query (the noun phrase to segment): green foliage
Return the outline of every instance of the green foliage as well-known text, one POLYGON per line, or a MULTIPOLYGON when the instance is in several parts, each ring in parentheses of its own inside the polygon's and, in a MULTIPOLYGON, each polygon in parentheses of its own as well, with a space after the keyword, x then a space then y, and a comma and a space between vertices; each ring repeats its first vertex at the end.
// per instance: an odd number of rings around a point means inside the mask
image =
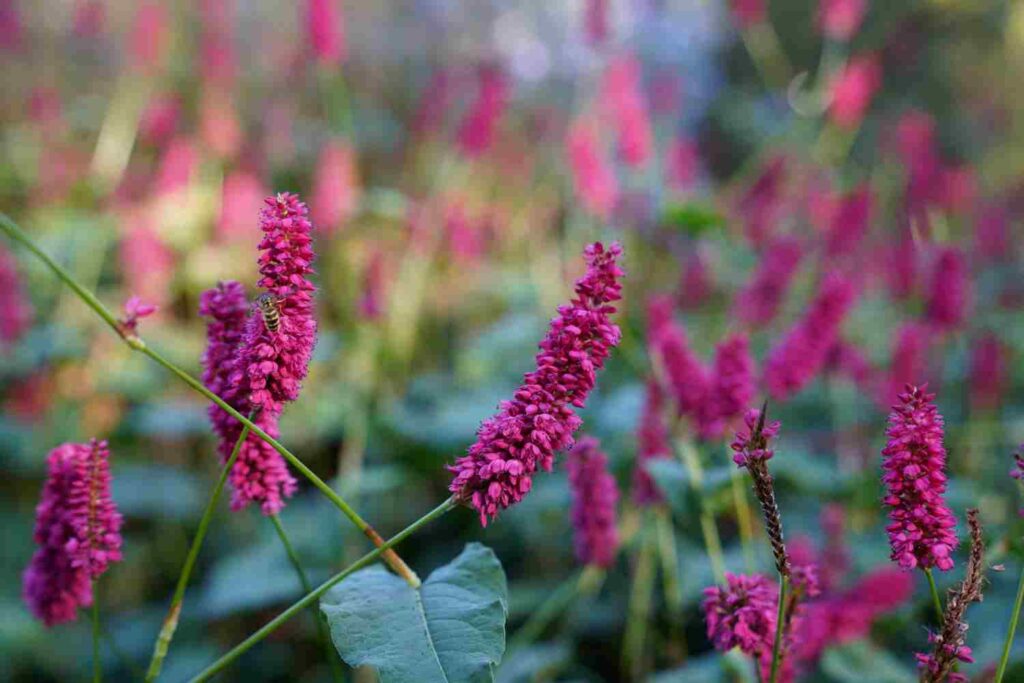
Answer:
POLYGON ((402 579, 377 566, 359 572, 329 591, 321 600, 321 609, 328 619, 333 640, 342 658, 352 666, 370 665, 376 669, 383 683, 475 683, 494 680, 494 673, 505 647, 505 621, 508 613, 506 578, 500 563, 492 550, 472 542, 449 564, 434 571, 417 591, 402 579))

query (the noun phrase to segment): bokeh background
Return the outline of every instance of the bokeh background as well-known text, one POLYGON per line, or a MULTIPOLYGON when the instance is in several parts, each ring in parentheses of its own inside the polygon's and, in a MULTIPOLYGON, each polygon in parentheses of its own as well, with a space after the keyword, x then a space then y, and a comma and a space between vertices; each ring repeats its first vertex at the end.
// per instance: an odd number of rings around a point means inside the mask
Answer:
MULTIPOLYGON (((1007 0, 917 0, 866 3, 864 22, 847 33, 823 30, 817 0, 727 3, 708 0, 603 0, 507 3, 436 0, 331 3, 310 23, 306 2, 230 0, 1 0, 0 10, 0 206, 112 309, 134 294, 160 308, 141 328, 147 342, 196 375, 205 339, 197 295, 221 279, 239 279, 255 294, 257 211, 267 193, 295 190, 310 203, 317 246, 319 343, 301 399, 283 414, 282 440, 388 536, 447 496, 448 464, 472 442, 476 427, 530 370, 537 340, 582 268, 581 248, 596 239, 623 243, 628 280, 618 319, 625 333, 584 413, 584 432, 601 438, 620 484, 623 547, 600 592, 575 601, 533 641, 505 658, 500 681, 750 681, 751 671, 711 650, 697 604, 712 575, 682 466, 658 473, 669 499, 652 512, 630 500, 647 377, 646 302, 654 294, 671 296, 695 352, 707 362, 726 333, 747 330, 758 361, 806 309, 823 272, 839 268, 857 281, 858 300, 825 367, 806 388, 771 403, 784 428, 774 466, 788 534, 821 544, 821 512, 842 510, 853 577, 888 564, 878 469, 887 409, 903 381, 930 382, 947 421, 953 509, 980 506, 995 565, 984 603, 971 608, 969 637, 979 663, 963 669, 980 677, 998 656, 1021 562, 1017 483, 1007 475, 1024 430, 1021 220, 1024 215, 1024 103, 1015 79, 1024 61, 1024 4, 1007 0), (773 261, 780 309, 763 321, 743 312, 745 300, 768 296, 755 273, 773 261), (639 558, 645 536, 671 515, 674 549, 659 543, 657 561, 639 558), (677 570, 684 601, 680 610, 667 599, 666 562, 677 570), (949 295, 954 319, 936 319, 934 300, 949 295), (636 610, 644 588, 650 595, 649 617, 636 610)), ((126 518, 125 557, 100 584, 108 679, 139 679, 218 467, 203 400, 126 346, 31 256, 7 243, 0 245, 0 680, 83 681, 90 671, 88 619, 47 631, 20 601, 21 574, 32 553, 31 525, 49 448, 95 436, 111 440, 115 498, 126 518)), ((298 597, 301 590, 271 527, 254 508, 232 514, 224 503, 203 549, 162 680, 185 680, 298 597)), ((404 543, 401 554, 424 575, 476 539, 495 549, 509 577, 511 633, 575 572, 565 471, 560 465, 516 508, 483 531, 471 511, 457 510, 404 543)), ((913 596, 878 617, 869 631, 829 647, 806 681, 913 681, 913 652, 925 648, 930 602, 920 575, 913 596)), ((311 575, 320 580, 366 551, 365 539, 304 481, 281 517, 311 575)), ((221 680, 330 681, 311 617, 305 613, 243 657, 221 680)), ((765 543, 755 558, 742 557, 732 506, 725 439, 698 443, 730 570, 771 569, 765 543)), ((1020 663, 1006 680, 1024 680, 1020 663)))

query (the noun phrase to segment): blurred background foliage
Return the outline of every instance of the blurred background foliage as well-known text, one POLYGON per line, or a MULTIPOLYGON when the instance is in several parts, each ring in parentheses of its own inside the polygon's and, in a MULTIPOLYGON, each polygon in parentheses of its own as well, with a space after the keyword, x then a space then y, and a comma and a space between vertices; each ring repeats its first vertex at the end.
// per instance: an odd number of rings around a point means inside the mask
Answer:
MULTIPOLYGON (((508 653, 499 681, 616 681, 638 676, 661 682, 753 680, 749 666, 711 650, 698 607, 702 588, 714 583, 685 469, 672 459, 651 469, 668 500, 685 607, 680 621, 667 604, 659 573, 639 665, 627 671, 621 657, 640 543, 652 520, 628 499, 646 376, 645 301, 654 292, 676 293, 692 346, 705 360, 726 331, 738 329, 732 301, 759 261, 738 205, 775 159, 785 159, 787 176, 774 206, 776 229, 815 244, 823 230, 803 206, 816 182, 841 192, 869 182, 875 196, 858 304, 843 335, 865 353, 874 377, 890 387, 894 332, 924 311, 924 291, 897 298, 886 288, 885 250, 906 236, 901 210, 905 172, 892 140, 897 123, 911 109, 932 115, 940 160, 960 179, 928 212, 929 244, 959 245, 971 264, 973 315, 931 346, 925 369, 947 421, 953 509, 980 506, 996 564, 985 602, 970 609, 973 675, 998 657, 1021 557, 1011 452, 1024 437, 1020 255, 1024 106, 1013 80, 1024 59, 1024 5, 1010 1, 934 0, 871 3, 863 27, 845 48, 822 42, 813 0, 772 0, 768 15, 778 43, 766 53, 753 31, 738 31, 727 4, 705 0, 611 0, 607 8, 608 36, 597 45, 586 39, 584 2, 344 2, 344 58, 320 61, 312 54, 300 2, 0 1, 0 206, 112 308, 134 293, 161 307, 142 327, 146 341, 197 375, 205 337, 196 309, 199 292, 221 279, 239 279, 254 291, 259 200, 273 191, 295 191, 310 201, 317 232, 320 338, 303 396, 283 416, 282 441, 343 493, 387 537, 446 497, 447 465, 471 443, 476 426, 516 387, 555 308, 582 270, 581 247, 594 239, 622 241, 628 278, 618 320, 626 333, 584 412, 584 432, 601 437, 622 488, 623 552, 600 591, 579 600, 529 645, 508 653), (608 211, 589 211, 576 196, 564 138, 571 122, 601 107, 603 72, 621 55, 636 55, 654 139, 652 156, 638 166, 609 155, 619 192, 608 211), (882 79, 863 120, 845 129, 823 114, 829 66, 866 53, 876 56, 882 79), (995 400, 978 401, 971 354, 985 335, 995 335, 1004 355, 995 400), (490 144, 467 150, 459 133, 489 87, 503 103, 490 144), (1010 240, 1004 254, 982 259, 975 242, 979 217, 991 206, 1005 211, 1010 240), (696 254, 709 272, 707 293, 693 302, 685 284, 696 254), (690 165, 677 177, 666 151, 690 143, 690 165)), ((34 313, 31 324, 0 352, 0 548, 0 678, 13 681, 84 680, 90 668, 87 620, 48 631, 32 620, 20 599, 20 576, 32 552, 32 520, 49 448, 95 435, 111 440, 115 498, 126 518, 125 558, 101 584, 105 666, 112 681, 139 678, 218 466, 202 400, 126 347, 39 264, 18 251, 17 271, 34 313)), ((888 562, 878 472, 888 396, 831 370, 790 400, 772 404, 784 430, 774 462, 788 534, 821 540, 819 516, 825 502, 844 503, 855 574, 888 562)), ((224 505, 203 548, 163 679, 177 682, 200 669, 299 595, 300 587, 270 527, 254 509, 231 514, 224 505)), ((450 514, 404 543, 401 554, 424 575, 455 555, 468 539, 493 546, 510 579, 510 634, 561 585, 575 577, 565 472, 558 466, 525 501, 483 532, 470 512, 450 514)), ((930 604, 920 579, 913 601, 877 621, 870 637, 830 649, 809 681, 914 681, 912 651, 923 649, 930 604)), ((365 552, 366 541, 304 482, 281 517, 313 579, 320 580, 365 552)), ((311 617, 304 613, 238 661, 222 680, 330 680, 311 617)), ((742 571, 724 441, 700 445, 709 504, 719 517, 729 569, 742 571)), ((823 257, 812 246, 776 319, 751 335, 757 359, 807 307, 823 257)), ((763 571, 772 567, 765 548, 755 560, 763 571)))

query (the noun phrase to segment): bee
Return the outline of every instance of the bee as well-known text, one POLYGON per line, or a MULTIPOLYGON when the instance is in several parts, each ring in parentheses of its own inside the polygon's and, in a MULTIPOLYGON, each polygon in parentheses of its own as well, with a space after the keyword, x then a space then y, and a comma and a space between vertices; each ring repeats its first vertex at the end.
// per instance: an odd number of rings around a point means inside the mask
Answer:
POLYGON ((265 326, 267 330, 273 333, 278 331, 280 324, 280 311, 279 307, 280 299, 269 293, 264 293, 256 298, 256 304, 262 315, 265 326))

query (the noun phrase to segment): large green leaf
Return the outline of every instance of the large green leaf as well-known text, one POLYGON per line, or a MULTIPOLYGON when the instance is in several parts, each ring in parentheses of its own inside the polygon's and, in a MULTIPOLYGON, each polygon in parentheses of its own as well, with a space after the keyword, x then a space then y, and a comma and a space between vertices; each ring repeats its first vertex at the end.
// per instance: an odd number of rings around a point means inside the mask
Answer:
POLYGON ((333 641, 341 657, 351 666, 369 665, 376 669, 383 683, 474 683, 494 680, 494 671, 505 649, 505 622, 507 614, 507 587, 503 569, 491 549, 475 543, 468 544, 462 553, 449 564, 434 571, 418 590, 412 588, 403 580, 378 566, 360 571, 330 590, 321 600, 321 608, 328 620, 333 641))

